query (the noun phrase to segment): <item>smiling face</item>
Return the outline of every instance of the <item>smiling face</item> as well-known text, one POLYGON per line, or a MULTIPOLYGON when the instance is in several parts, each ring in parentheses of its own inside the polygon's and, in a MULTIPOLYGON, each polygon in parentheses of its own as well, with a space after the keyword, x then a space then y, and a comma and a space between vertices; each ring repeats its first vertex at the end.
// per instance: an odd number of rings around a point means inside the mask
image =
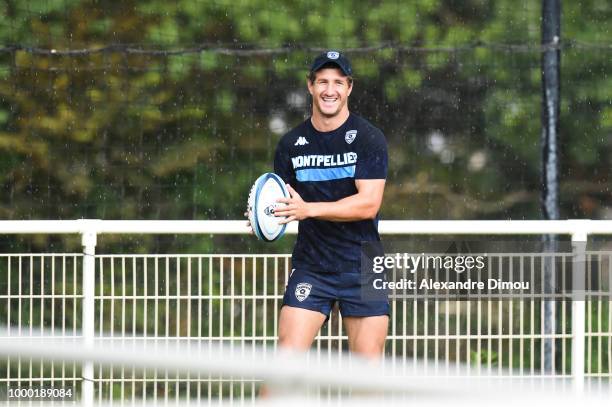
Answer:
POLYGON ((308 80, 308 88, 313 100, 313 115, 318 114, 329 119, 348 112, 347 100, 352 90, 352 82, 339 68, 323 68, 316 72, 313 81, 308 80))

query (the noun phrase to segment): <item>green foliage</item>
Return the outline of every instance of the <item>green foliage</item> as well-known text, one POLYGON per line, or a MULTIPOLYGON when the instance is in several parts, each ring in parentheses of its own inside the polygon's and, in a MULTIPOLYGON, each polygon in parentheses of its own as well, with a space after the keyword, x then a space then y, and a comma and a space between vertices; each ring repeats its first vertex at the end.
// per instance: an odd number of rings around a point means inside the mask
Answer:
POLYGON ((481 365, 488 366, 497 367, 499 362, 498 357, 498 353, 494 351, 489 352, 486 350, 482 350, 479 352, 471 351, 470 356, 470 363, 473 365, 481 365))
MULTIPOLYGON (((4 1, 0 21, 0 42, 61 50, 122 44, 151 51, 189 49, 188 53, 164 55, 112 52, 70 56, 38 55, 23 51, 0 55, 0 149, 4 157, 0 176, 6 192, 0 202, 0 214, 8 219, 47 218, 240 219, 249 185, 260 172, 271 170, 273 150, 280 135, 270 131, 271 117, 281 117, 287 130, 303 120, 309 109, 304 78, 313 53, 300 50, 301 46, 342 49, 390 44, 449 48, 458 47, 456 51, 409 52, 395 46, 352 53, 356 81, 350 107, 382 128, 389 141, 391 161, 383 218, 538 218, 541 89, 540 52, 480 47, 468 51, 464 47, 479 42, 538 46, 540 34, 540 4, 526 1, 499 0, 384 2, 359 8, 348 2, 222 1, 125 1, 47 0, 23 3, 4 1), (296 46, 294 51, 248 56, 219 52, 215 48, 241 49, 286 47, 296 46), (430 145, 434 134, 442 135, 443 145, 437 150, 430 145)), ((562 51, 561 182, 574 187, 562 198, 563 217, 598 217, 610 203, 605 191, 610 174, 610 107, 609 50, 577 47, 562 51), (584 209, 574 202, 586 199, 596 203, 584 209)), ((607 1, 590 0, 564 6, 562 41, 607 42, 606 24, 612 12, 607 1)))

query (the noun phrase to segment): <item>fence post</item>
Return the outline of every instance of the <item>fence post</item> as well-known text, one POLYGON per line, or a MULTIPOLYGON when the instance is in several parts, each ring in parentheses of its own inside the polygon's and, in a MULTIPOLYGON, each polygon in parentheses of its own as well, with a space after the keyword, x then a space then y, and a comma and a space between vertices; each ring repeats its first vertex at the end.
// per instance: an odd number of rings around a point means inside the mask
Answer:
MULTIPOLYGON (((82 315, 82 327, 83 343, 86 348, 93 348, 95 331, 94 323, 95 321, 95 303, 94 299, 95 291, 95 249, 97 241, 97 233, 92 220, 83 220, 84 226, 81 232, 83 251, 83 292, 82 315)), ((92 407, 94 399, 94 374, 93 361, 89 360, 82 364, 82 396, 81 405, 85 407, 92 407)))
POLYGON ((573 263, 572 272, 572 293, 571 297, 572 303, 572 343, 571 370, 573 381, 573 388, 575 392, 579 394, 583 392, 585 375, 585 299, 586 265, 586 253, 587 235, 585 231, 581 228, 573 230, 572 239, 573 263))

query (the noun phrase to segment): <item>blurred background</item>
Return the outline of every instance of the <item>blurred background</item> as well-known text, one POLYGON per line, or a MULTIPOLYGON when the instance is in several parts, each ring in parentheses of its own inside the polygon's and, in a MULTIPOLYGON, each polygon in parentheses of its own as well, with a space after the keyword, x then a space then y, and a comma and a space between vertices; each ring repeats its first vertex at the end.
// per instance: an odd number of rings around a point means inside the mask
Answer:
MULTIPOLYGON (((305 79, 312 57, 324 49, 344 50, 354 63, 355 85, 349 107, 383 129, 389 144, 389 177, 380 219, 541 219, 541 209, 541 2, 529 0, 309 1, 225 1, 183 0, 167 1, 3 0, 0 4, 0 219, 242 219, 250 185, 260 173, 272 170, 274 148, 281 135, 308 117, 311 107, 305 79)), ((611 4, 608 0, 563 1, 561 23, 561 94, 559 140, 560 218, 612 219, 611 174, 612 149, 611 4)), ((172 238, 152 238, 152 244, 169 248, 172 238)))
MULTIPOLYGON (((356 77, 349 108, 381 128, 389 144, 389 175, 380 219, 543 219, 542 56, 552 49, 560 54, 560 93, 558 137, 558 218, 612 219, 612 2, 608 0, 562 0, 560 44, 542 46, 542 0, 415 0, 343 1, 317 0, 0 0, 0 220, 53 219, 234 220, 243 218, 250 186, 261 173, 271 171, 275 146, 283 134, 307 118, 312 110, 305 80, 313 56, 328 49, 344 51, 352 61, 356 77)), ((80 236, 0 236, 0 243, 0 313, 11 333, 47 327, 75 335, 91 317, 102 340, 149 334, 162 338, 252 342, 269 346, 276 340, 275 323, 295 235, 270 245, 249 236, 99 235, 96 250, 95 314, 82 305, 86 296, 80 266, 85 267, 80 236)), ((462 362, 499 370, 509 368, 535 375, 542 371, 569 377, 572 341, 579 338, 569 302, 513 301, 479 307, 471 304, 395 302, 387 355, 462 362)), ((590 296, 586 311, 587 375, 609 380, 612 363, 611 317, 609 292, 590 296)), ((589 237, 589 246, 598 240, 608 253, 591 252, 588 278, 611 282, 610 237, 589 237)), ((157 380, 126 384, 144 395, 167 395, 190 394, 189 382, 168 390, 169 379, 157 380)), ((97 393, 110 400, 124 398, 124 381, 101 369, 97 373, 97 393)), ((321 339, 329 351, 348 348, 335 312, 321 339)), ((19 362, 0 365, 7 382, 27 377, 19 362)), ((46 376, 65 365, 33 367, 30 360, 28 377, 46 376)), ((211 390, 210 380, 207 394, 232 394, 233 384, 211 390)), ((543 241, 542 236, 512 236, 512 242, 543 241)), ((80 368, 72 367, 73 383, 82 384, 80 368)), ((544 272, 547 265, 535 264, 531 256, 531 268, 544 272)), ((561 255, 573 259, 567 244, 561 255)), ((430 244, 426 236, 413 239, 430 244)))

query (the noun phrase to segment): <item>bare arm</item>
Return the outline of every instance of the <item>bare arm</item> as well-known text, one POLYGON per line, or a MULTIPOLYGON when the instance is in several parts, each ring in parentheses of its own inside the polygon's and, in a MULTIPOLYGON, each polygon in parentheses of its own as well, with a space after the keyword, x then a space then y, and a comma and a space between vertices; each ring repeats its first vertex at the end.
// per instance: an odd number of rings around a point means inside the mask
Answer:
POLYGON ((379 211, 382 201, 385 183, 385 179, 360 179, 355 181, 357 193, 334 202, 305 202, 295 190, 287 185, 292 198, 285 198, 279 199, 279 202, 283 202, 288 205, 284 207, 278 207, 275 211, 275 216, 287 217, 287 219, 282 220, 278 223, 286 223, 296 220, 302 220, 308 218, 315 218, 323 220, 340 222, 355 221, 369 219, 373 219, 379 211))

